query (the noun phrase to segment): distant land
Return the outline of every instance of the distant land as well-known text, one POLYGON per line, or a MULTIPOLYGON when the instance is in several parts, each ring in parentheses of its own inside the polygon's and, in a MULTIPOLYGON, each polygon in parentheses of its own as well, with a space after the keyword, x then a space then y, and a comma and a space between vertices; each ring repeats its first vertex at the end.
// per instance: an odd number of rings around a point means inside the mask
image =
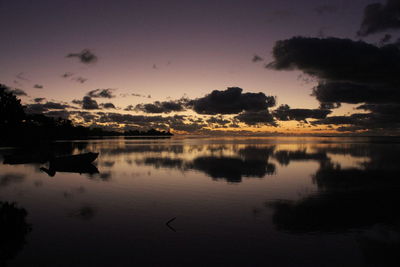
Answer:
POLYGON ((12 92, 8 92, 6 87, 0 85, 0 145, 22 145, 37 144, 38 141, 47 141, 65 139, 77 139, 106 136, 157 136, 168 137, 174 135, 168 131, 160 131, 152 129, 146 131, 132 130, 122 132, 112 131, 108 131, 101 128, 92 127, 76 126, 71 121, 66 119, 49 117, 42 114, 26 114, 19 100, 12 92))

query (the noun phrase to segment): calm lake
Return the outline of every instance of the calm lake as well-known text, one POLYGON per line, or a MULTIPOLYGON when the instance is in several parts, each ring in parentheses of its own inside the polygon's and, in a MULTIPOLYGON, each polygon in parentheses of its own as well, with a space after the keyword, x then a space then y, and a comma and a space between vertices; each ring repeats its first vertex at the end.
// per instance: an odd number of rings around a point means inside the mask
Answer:
POLYGON ((0 148, 0 193, 1 213, 0 266, 10 266, 387 266, 399 266, 400 236, 400 139, 388 138, 302 138, 289 137, 269 138, 186 138, 175 137, 166 139, 117 139, 57 142, 43 150, 0 148), (50 175, 39 168, 48 166, 44 155, 69 155, 96 151, 100 155, 88 169, 58 171, 50 175))

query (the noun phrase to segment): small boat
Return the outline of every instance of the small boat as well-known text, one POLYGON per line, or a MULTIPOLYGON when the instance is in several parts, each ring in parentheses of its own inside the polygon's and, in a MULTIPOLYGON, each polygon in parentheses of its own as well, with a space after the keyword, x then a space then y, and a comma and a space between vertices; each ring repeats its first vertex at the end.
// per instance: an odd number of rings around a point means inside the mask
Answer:
POLYGON ((66 156, 56 157, 54 158, 49 161, 50 165, 55 167, 62 166, 80 166, 89 164, 96 160, 99 154, 100 153, 94 153, 90 152, 88 153, 66 156))

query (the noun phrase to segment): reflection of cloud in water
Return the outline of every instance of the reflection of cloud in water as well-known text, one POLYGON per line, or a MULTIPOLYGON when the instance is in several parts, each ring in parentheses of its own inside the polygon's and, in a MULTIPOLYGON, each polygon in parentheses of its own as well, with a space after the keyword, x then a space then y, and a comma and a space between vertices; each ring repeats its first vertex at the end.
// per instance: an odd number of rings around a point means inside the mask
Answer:
MULTIPOLYGON (((218 153, 219 156, 214 156, 210 155, 197 157, 192 160, 186 160, 178 158, 164 157, 147 157, 141 160, 136 160, 136 164, 141 164, 153 166, 156 168, 171 168, 184 171, 191 170, 195 170, 203 172, 214 179, 224 179, 229 182, 234 183, 242 182, 242 177, 256 177, 261 178, 267 175, 271 175, 275 173, 275 165, 271 163, 268 163, 269 156, 273 153, 274 147, 259 148, 253 146, 249 146, 242 149, 239 149, 236 156, 223 156, 223 154, 218 153)), ((229 149, 225 146, 208 146, 208 152, 212 147, 211 151, 214 155, 215 152, 221 152, 229 149)))
POLYGON ((323 152, 311 153, 309 153, 305 150, 291 151, 281 150, 274 153, 274 157, 281 165, 285 166, 289 165, 291 161, 307 161, 311 160, 320 161, 327 161, 328 159, 327 154, 323 152))
POLYGON ((105 148, 101 147, 97 149, 96 150, 96 151, 100 151, 100 154, 109 155, 121 155, 135 153, 157 153, 166 152, 176 154, 182 154, 184 151, 184 146, 182 145, 125 145, 125 144, 120 147, 105 148))
POLYGON ((184 169, 184 160, 180 159, 169 158, 165 157, 166 158, 160 157, 149 157, 147 158, 146 158, 142 161, 138 160, 137 163, 142 163, 146 165, 150 165, 153 166, 158 169, 159 168, 169 168, 184 169))
POLYGON ((78 209, 77 210, 70 213, 70 217, 71 217, 83 220, 91 220, 97 213, 97 209, 96 209, 93 207, 86 205, 87 206, 83 206, 78 209))
POLYGON ((24 174, 12 173, 7 173, 5 174, 1 174, 0 177, 0 187, 6 187, 10 185, 15 183, 19 183, 23 181, 25 177, 25 175, 24 174))
POLYGON ((102 161, 101 163, 100 161, 100 166, 106 167, 110 167, 110 168, 114 166, 115 165, 115 161, 102 161))
POLYGON ((270 175, 274 174, 275 170, 275 164, 266 163, 265 161, 253 160, 244 160, 240 158, 226 157, 199 157, 194 160, 190 165, 189 163, 190 168, 193 169, 205 172, 208 175, 215 179, 224 179, 230 182, 236 183, 242 181, 242 177, 257 177, 261 178, 266 175, 270 175))
POLYGON ((278 230, 297 234, 316 233, 343 233, 355 230, 358 234, 357 240, 368 264, 375 266, 380 266, 384 263, 395 260, 395 264, 389 266, 399 266, 400 262, 398 255, 400 248, 400 192, 400 181, 398 173, 400 162, 398 145, 394 144, 379 145, 369 144, 364 145, 359 144, 340 147, 319 147, 318 153, 351 155, 355 157, 365 157, 369 159, 356 167, 342 168, 339 163, 332 163, 328 157, 312 177, 313 181, 318 187, 319 191, 296 201, 268 201, 267 206, 273 209, 273 222, 278 230), (389 235, 382 233, 381 229, 388 229, 389 235))

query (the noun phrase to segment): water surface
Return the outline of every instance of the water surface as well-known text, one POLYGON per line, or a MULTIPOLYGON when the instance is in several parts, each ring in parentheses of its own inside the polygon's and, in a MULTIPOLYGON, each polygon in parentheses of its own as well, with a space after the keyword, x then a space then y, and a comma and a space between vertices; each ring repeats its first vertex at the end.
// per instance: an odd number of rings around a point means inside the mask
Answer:
POLYGON ((400 236, 400 201, 399 160, 400 144, 398 139, 374 138, 181 138, 159 139, 119 139, 59 142, 42 149, 23 149, 0 148, 1 163, 11 155, 26 156, 24 164, 0 164, 0 191, 1 217, 0 265, 11 266, 203 266, 211 265, 226 266, 383 266, 388 265, 399 266, 400 236), (53 177, 39 169, 47 166, 46 159, 48 155, 71 155, 90 151, 101 153, 88 173, 56 172, 53 177))

